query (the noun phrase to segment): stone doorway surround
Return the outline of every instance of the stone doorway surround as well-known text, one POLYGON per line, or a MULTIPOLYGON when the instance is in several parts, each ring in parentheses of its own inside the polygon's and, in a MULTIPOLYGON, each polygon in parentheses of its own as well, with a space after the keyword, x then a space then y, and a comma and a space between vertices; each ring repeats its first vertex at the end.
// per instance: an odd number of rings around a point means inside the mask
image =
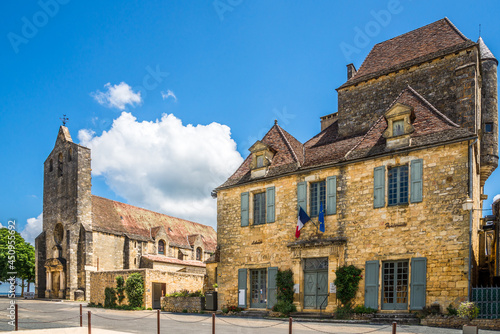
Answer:
POLYGON ((46 261, 44 265, 46 272, 46 282, 45 298, 58 298, 63 299, 65 298, 66 282, 65 268, 66 266, 66 260, 62 258, 51 258, 46 261))
MULTIPOLYGON (((328 290, 335 277, 335 270, 341 265, 345 264, 345 250, 346 238, 342 237, 326 238, 320 236, 316 236, 309 239, 299 240, 287 245, 291 253, 292 261, 292 267, 295 289, 294 302, 299 312, 306 311, 315 311, 319 312, 319 309, 308 309, 304 307, 305 285, 305 270, 304 272, 305 259, 312 258, 328 258, 328 270, 327 274, 328 286, 328 290)), ((328 312, 333 312, 336 304, 336 293, 329 293, 328 295, 326 308, 322 310, 328 312)))

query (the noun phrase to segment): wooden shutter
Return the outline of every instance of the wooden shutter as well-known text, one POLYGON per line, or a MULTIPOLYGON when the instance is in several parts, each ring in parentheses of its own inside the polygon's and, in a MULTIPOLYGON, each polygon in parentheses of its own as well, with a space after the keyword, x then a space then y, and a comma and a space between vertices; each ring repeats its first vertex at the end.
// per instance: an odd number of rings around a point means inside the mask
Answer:
POLYGON ((249 193, 247 192, 243 192, 245 193, 241 193, 241 226, 248 226, 249 224, 249 193))
POLYGON ((306 212, 307 212, 307 183, 305 182, 301 182, 297 184, 297 201, 299 206, 306 212))
POLYGON ((374 309, 378 309, 378 304, 379 270, 379 261, 366 261, 365 266, 365 307, 369 307, 374 309))
POLYGON ((386 206, 385 205, 385 166, 379 166, 381 167, 376 167, 374 170, 374 208, 378 208, 386 206))
POLYGON ((413 258, 411 261, 411 273, 410 296, 410 310, 421 310, 425 307, 426 303, 426 258, 413 258))
POLYGON ((278 268, 276 267, 269 267, 267 273, 267 285, 268 283, 267 292, 268 296, 267 297, 267 308, 270 309, 274 306, 277 300, 277 289, 276 278, 278 270, 278 268))
POLYGON ((268 187, 266 190, 266 222, 269 223, 275 222, 275 188, 273 185, 272 187, 268 187))
POLYGON ((417 202, 422 202, 423 182, 423 160, 421 159, 411 161, 411 191, 410 200, 412 203, 417 202))
POLYGON ((337 177, 335 176, 331 176, 326 179, 327 197, 326 209, 326 213, 327 215, 331 215, 336 214, 337 198, 336 194, 337 190, 337 177))
POLYGON ((247 298, 247 269, 239 269, 238 272, 238 307, 246 308, 247 306, 246 302, 247 298))

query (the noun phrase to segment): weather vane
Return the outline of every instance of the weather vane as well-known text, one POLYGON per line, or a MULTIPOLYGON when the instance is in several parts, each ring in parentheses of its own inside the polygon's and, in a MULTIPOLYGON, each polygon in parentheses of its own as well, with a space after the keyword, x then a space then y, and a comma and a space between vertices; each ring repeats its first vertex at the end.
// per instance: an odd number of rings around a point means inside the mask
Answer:
POLYGON ((60 119, 62 122, 63 126, 65 126, 67 121, 70 119, 66 117, 66 114, 63 114, 63 118, 60 118, 60 119))

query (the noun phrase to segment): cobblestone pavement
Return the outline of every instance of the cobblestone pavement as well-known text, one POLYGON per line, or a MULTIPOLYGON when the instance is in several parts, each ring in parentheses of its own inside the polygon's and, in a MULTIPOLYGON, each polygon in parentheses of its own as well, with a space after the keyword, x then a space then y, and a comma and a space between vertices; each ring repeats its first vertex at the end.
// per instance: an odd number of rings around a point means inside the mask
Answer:
MULTIPOLYGON (((16 299, 19 309, 19 326, 20 330, 68 328, 79 326, 79 303, 71 302, 58 302, 39 300, 28 300, 16 299)), ((108 310, 97 308, 90 308, 83 305, 83 326, 87 328, 88 311, 91 311, 91 318, 93 333, 98 334, 100 329, 111 330, 121 333, 156 333, 157 327, 157 311, 128 311, 108 310)), ((288 334, 288 321, 216 316, 216 334, 256 334, 288 334)), ((370 333, 379 334, 392 334, 391 326, 383 325, 347 324, 308 322, 298 322, 293 322, 293 334, 329 333, 334 334, 366 334, 370 333)), ((161 333, 211 333, 212 320, 211 315, 205 314, 194 315, 188 314, 176 314, 161 312, 161 333)), ((396 334, 460 334, 462 330, 437 328, 421 326, 398 326, 396 334)), ((0 331, 10 331, 14 328, 8 324, 8 314, 9 299, 0 297, 0 331)), ((494 331, 480 330, 480 334, 499 334, 500 332, 494 331)), ((53 331, 43 331, 43 333, 57 332, 53 331)), ((39 331, 29 331, 34 334, 39 331)), ((72 333, 79 333, 73 329, 72 333)))

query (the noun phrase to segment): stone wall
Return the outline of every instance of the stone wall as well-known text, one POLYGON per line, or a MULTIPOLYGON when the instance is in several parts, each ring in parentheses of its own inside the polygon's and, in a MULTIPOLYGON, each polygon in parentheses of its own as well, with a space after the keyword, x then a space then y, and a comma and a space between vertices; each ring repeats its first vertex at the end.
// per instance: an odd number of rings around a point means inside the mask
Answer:
MULTIPOLYGON (((218 265, 219 279, 219 307, 237 305, 238 287, 238 268, 252 269, 276 267, 282 270, 291 268, 294 273, 294 283, 299 285, 299 293, 295 293, 295 302, 299 311, 303 308, 304 291, 303 272, 303 258, 328 257, 328 284, 332 283, 335 278, 335 270, 342 264, 351 264, 364 269, 366 261, 410 260, 417 257, 427 257, 426 305, 436 302, 442 305, 457 304, 467 298, 469 212, 463 210, 462 205, 468 196, 468 142, 461 142, 338 166, 330 167, 274 179, 251 183, 218 191, 218 243, 221 248, 221 259, 218 265), (323 180, 332 175, 337 175, 337 214, 325 216, 326 231, 320 238, 336 241, 322 242, 313 242, 296 247, 287 246, 296 241, 294 234, 297 222, 297 183, 302 181, 313 182, 323 180), (386 207, 373 209, 373 168, 383 165, 387 167, 406 164, 415 159, 423 159, 423 202, 387 207, 387 186, 386 191, 386 207), (258 193, 270 185, 275 187, 275 202, 276 222, 262 225, 252 225, 252 207, 250 207, 250 226, 240 227, 240 193, 245 192, 258 193)), ((320 236, 314 224, 308 222, 301 232, 300 240, 313 240, 320 236)), ((364 304, 364 281, 361 281, 355 304, 364 304)), ((336 309, 336 294, 331 292, 326 312, 336 309)), ((474 173, 476 207, 479 207, 479 177, 474 173)), ((474 226, 478 227, 479 215, 474 217, 474 226)), ((381 297, 381 278, 379 278, 379 306, 381 297)), ((247 276, 247 288, 250 288, 250 276, 247 276)), ((249 289, 247 295, 247 305, 250 305, 249 289)))
POLYGON ((182 312, 186 310, 191 313, 195 312, 199 312, 204 310, 205 301, 205 297, 163 297, 161 301, 161 310, 169 312, 182 312))
POLYGON ((478 69, 478 51, 476 46, 468 49, 405 69, 345 88, 338 89, 338 105, 339 135, 344 136, 366 133, 371 126, 397 97, 408 84, 424 97, 440 111, 456 123, 473 131, 475 123, 474 115, 476 99, 479 104, 479 96, 476 91, 478 87, 476 73, 478 69))
POLYGON ((425 318, 421 319, 421 325, 435 327, 457 328, 461 328, 465 325, 471 325, 478 326, 479 329, 488 330, 500 330, 500 319, 475 319, 470 322, 466 319, 456 316, 449 316, 436 315, 432 316, 428 316, 425 318))

